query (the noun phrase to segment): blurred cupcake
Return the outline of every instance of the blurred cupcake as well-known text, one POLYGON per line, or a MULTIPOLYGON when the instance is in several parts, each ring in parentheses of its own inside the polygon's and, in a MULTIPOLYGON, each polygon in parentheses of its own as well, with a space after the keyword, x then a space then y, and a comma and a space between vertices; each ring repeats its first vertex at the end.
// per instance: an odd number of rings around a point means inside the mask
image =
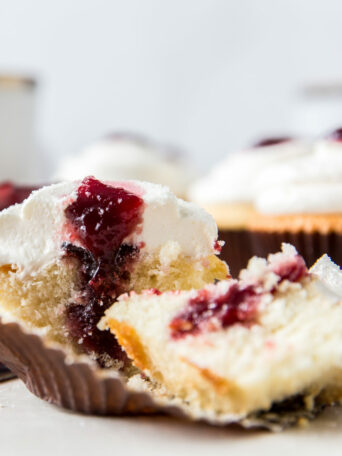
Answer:
POLYGON ((263 171, 273 164, 282 163, 299 157, 303 157, 310 153, 310 147, 308 143, 286 137, 264 139, 250 148, 231 154, 222 162, 215 166, 209 174, 192 185, 189 192, 190 199, 201 205, 214 216, 218 225, 220 239, 226 242, 220 257, 229 263, 232 275, 236 276, 241 268, 245 267, 250 257, 255 254, 249 235, 249 226, 256 216, 256 212, 254 203, 256 194, 260 187, 260 181, 259 177, 263 171))
POLYGON ((278 249, 281 242, 290 242, 295 245, 297 249, 309 265, 313 264, 322 253, 327 253, 335 263, 342 265, 342 129, 338 129, 322 140, 318 140, 313 146, 311 154, 294 158, 286 162, 276 163, 266 168, 259 176, 257 183, 257 191, 255 197, 255 215, 247 222, 253 254, 265 255, 278 249))
POLYGON ((54 180, 70 180, 81 179, 88 175, 94 175, 97 179, 115 181, 134 179, 156 183, 168 186, 177 196, 185 197, 188 185, 193 176, 177 150, 170 147, 162 146, 137 135, 121 133, 115 133, 99 140, 86 147, 80 154, 64 158, 60 164, 54 176, 54 180))

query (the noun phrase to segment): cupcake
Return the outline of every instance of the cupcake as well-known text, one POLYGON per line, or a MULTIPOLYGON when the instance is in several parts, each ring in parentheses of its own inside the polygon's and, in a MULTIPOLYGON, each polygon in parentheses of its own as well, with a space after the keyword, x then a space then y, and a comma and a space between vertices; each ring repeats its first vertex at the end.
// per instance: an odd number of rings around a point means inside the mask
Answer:
POLYGON ((321 254, 327 253, 335 263, 342 265, 342 129, 338 129, 323 139, 314 142, 311 154, 293 158, 285 162, 274 163, 266 168, 259 174, 254 202, 254 217, 248 220, 247 226, 250 236, 251 246, 254 254, 263 255, 277 250, 281 242, 291 242, 304 257, 308 264, 312 264, 321 254))
POLYGON ((88 175, 94 175, 98 178, 107 181, 114 181, 134 179, 168 186, 178 197, 185 197, 188 186, 193 177, 193 173, 188 169, 187 165, 180 156, 179 151, 172 147, 161 145, 149 140, 142 136, 125 133, 116 133, 107 136, 87 146, 80 154, 65 158, 61 161, 53 179, 59 181, 80 179, 88 175))
MULTIPOLYGON (((37 189, 37 186, 30 186, 16 185, 9 181, 0 183, 0 211, 9 207, 14 204, 20 203, 24 200, 30 195, 32 191, 37 189)), ((14 377, 14 376, 4 365, 0 363, 0 380, 8 379, 14 377)))
POLYGON ((225 279, 228 273, 226 264, 217 258, 217 227, 212 217, 196 205, 177 198, 165 187, 145 182, 133 181, 105 183, 90 177, 82 181, 64 182, 39 189, 22 203, 14 205, 0 212, 0 360, 24 381, 30 390, 43 399, 75 410, 94 413, 115 413, 133 407, 123 390, 130 366, 122 350, 109 333, 99 331, 96 326, 105 310, 114 303, 121 293, 153 288, 161 291, 183 289, 201 288, 206 284, 225 279))
POLYGON ((283 244, 283 252, 268 256, 268 261, 254 257, 238 279, 230 279, 209 285, 200 290, 122 295, 101 320, 100 327, 110 329, 135 365, 155 387, 154 391, 162 390, 164 394, 177 400, 194 419, 206 419, 216 424, 236 422, 248 423, 268 419, 275 424, 285 418, 288 424, 301 422, 306 418, 312 418, 320 408, 340 401, 342 397, 341 354, 342 329, 341 270, 324 255, 311 270, 307 269, 303 259, 292 246, 283 244))
POLYGON ((190 188, 189 195, 190 199, 201 205, 214 216, 218 225, 221 240, 225 241, 221 256, 229 263, 232 275, 236 277, 240 269, 245 267, 250 257, 255 254, 250 241, 248 224, 255 218, 256 213, 254 200, 260 184, 259 175, 269 166, 276 163, 283 163, 296 157, 307 156, 311 151, 308 143, 286 137, 264 139, 252 147, 229 155, 224 161, 220 163, 205 177, 194 183, 190 188))

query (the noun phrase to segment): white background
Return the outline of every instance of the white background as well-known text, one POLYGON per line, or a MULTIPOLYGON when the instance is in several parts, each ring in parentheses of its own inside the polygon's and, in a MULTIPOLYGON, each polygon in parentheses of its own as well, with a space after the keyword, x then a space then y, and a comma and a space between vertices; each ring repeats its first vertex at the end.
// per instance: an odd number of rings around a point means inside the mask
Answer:
POLYGON ((41 142, 53 158, 76 152, 89 141, 109 131, 119 129, 137 130, 161 140, 183 146, 203 169, 227 152, 265 134, 289 132, 301 126, 296 124, 300 88, 307 83, 325 81, 342 81, 342 2, 338 0, 57 0, 0 0, 0 71, 22 71, 34 74, 39 80, 37 124, 41 142))

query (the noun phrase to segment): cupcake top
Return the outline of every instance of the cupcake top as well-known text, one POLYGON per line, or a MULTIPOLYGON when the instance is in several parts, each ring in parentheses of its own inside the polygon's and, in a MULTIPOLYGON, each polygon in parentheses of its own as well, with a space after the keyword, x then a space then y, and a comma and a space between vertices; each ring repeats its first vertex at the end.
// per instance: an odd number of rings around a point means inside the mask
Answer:
POLYGON ((192 174, 180 157, 177 151, 169 147, 161 146, 141 136, 123 133, 115 133, 99 140, 89 145, 78 155, 64 158, 54 176, 55 180, 75 180, 80 179, 87 175, 94 175, 103 180, 111 181, 132 179, 152 182, 168 186, 175 193, 179 196, 185 196, 192 174))
POLYGON ((191 199, 201 204, 206 205, 228 203, 253 203, 258 186, 258 177, 262 171, 269 166, 278 163, 284 163, 295 158, 305 156, 311 152, 310 146, 307 142, 286 137, 279 138, 271 138, 260 141, 251 147, 230 155, 222 162, 215 166, 209 174, 191 186, 189 194, 191 199))
POLYGON ((142 253, 150 254, 157 251, 168 242, 172 243, 175 251, 191 258, 200 259, 217 252, 220 248, 217 242, 217 227, 212 217, 194 204, 177 198, 166 187, 145 182, 131 181, 103 183, 89 176, 82 181, 64 182, 44 187, 33 192, 23 203, 14 205, 2 211, 0 215, 0 265, 16 264, 23 275, 34 275, 36 271, 49 265, 64 254, 64 245, 71 243, 77 247, 87 247, 95 256, 110 243, 110 251, 114 250, 113 244, 118 238, 123 243, 138 246, 142 253), (82 234, 76 236, 76 231, 82 234))
POLYGON ((254 202, 259 213, 270 214, 321 213, 334 213, 342 211, 342 129, 334 132, 325 138, 317 141, 312 145, 312 152, 304 156, 295 157, 285 162, 274 163, 265 168, 256 181, 257 190, 254 202))
POLYGON ((236 153, 231 155, 213 169, 209 175, 193 185, 190 192, 190 197, 207 208, 235 203, 240 204, 248 204, 258 213, 269 215, 333 213, 340 213, 342 209, 342 127, 324 137, 311 142, 284 138, 262 141, 256 147, 236 153))

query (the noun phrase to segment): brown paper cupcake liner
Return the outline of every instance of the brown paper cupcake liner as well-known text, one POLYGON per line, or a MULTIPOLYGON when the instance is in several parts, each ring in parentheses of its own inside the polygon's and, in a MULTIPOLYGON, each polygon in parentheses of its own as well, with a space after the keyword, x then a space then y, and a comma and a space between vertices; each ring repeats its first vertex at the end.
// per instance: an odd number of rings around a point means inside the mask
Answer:
POLYGON ((251 250, 254 255, 265 257, 270 253, 274 253, 280 250, 281 242, 289 243, 295 246, 299 254, 303 256, 309 268, 324 254, 328 254, 331 259, 338 265, 342 265, 342 234, 333 232, 327 233, 312 232, 312 233, 302 231, 296 232, 285 231, 281 232, 273 232, 251 231, 249 233, 251 250))
POLYGON ((297 232, 285 231, 277 232, 273 231, 239 230, 226 230, 220 229, 218 238, 226 242, 219 257, 229 264, 230 272, 233 277, 237 277, 241 269, 246 267, 250 258, 254 256, 258 256, 266 258, 270 253, 275 253, 280 250, 282 242, 290 243, 295 246, 297 250, 304 258, 309 267, 313 265, 325 252, 338 265, 342 266, 342 234, 332 232, 328 233, 310 232, 312 233, 301 231, 297 232))
POLYGON ((48 346, 42 337, 25 331, 19 323, 5 323, 0 320, 0 361, 6 364, 25 384, 28 389, 36 396, 52 404, 77 412, 96 415, 136 415, 167 414, 177 418, 194 420, 222 426, 232 424, 238 424, 245 428, 257 428, 278 431, 290 426, 312 419, 322 410, 322 406, 315 406, 314 410, 307 411, 304 405, 304 401, 285 401, 287 405, 265 412, 254 413, 247 417, 239 420, 231 418, 227 420, 213 419, 212 415, 207 417, 202 413, 196 415, 187 404, 177 402, 173 398, 160 400, 147 392, 138 392, 128 388, 125 382, 121 377, 113 375, 109 376, 106 371, 97 368, 95 364, 88 362, 70 360, 64 350, 48 346))
POLYGON ((0 382, 6 381, 16 377, 7 367, 0 363, 0 382))
POLYGON ((238 277, 240 270, 246 267, 249 260, 253 255, 253 251, 249 231, 245 230, 235 230, 219 229, 219 239, 225 242, 220 255, 220 259, 226 261, 229 266, 230 274, 234 277, 238 277))
MULTIPOLYGON (((42 338, 34 334, 29 334, 23 331, 20 325, 16 323, 4 323, 0 322, 0 360, 6 364, 25 384, 34 395, 53 404, 78 412, 89 414, 114 415, 160 412, 167 412, 156 405, 149 394, 129 391, 120 378, 102 376, 94 365, 86 362, 69 362, 63 350, 46 346, 42 338)), ((169 409, 167 413, 176 413, 176 411, 169 409)))

